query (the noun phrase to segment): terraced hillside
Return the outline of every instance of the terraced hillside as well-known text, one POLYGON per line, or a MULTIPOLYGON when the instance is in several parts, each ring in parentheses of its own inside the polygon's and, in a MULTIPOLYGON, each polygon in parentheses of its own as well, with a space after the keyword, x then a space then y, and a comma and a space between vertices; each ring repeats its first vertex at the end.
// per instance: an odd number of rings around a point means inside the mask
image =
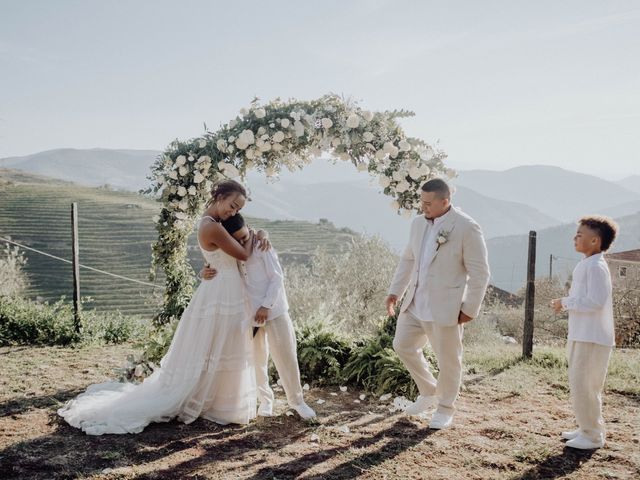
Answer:
MULTIPOLYGON (((82 264, 134 279, 147 282, 151 259, 150 244, 157 238, 152 219, 159 208, 158 202, 135 194, 87 187, 10 170, 0 170, 0 236, 9 237, 19 243, 67 259, 71 258, 70 209, 71 202, 78 202, 80 258, 82 264)), ((124 314, 149 316, 156 310, 158 294, 162 292, 162 278, 156 281, 158 288, 137 284, 81 268, 81 296, 92 298, 88 306, 106 310, 119 310, 124 314)), ((350 239, 353 233, 336 229, 330 224, 316 224, 294 221, 272 221, 261 219, 248 219, 253 226, 267 229, 284 262, 307 256, 322 244, 340 251, 350 239)), ((28 261, 26 268, 31 284, 27 295, 53 302, 64 295, 70 298, 72 293, 72 274, 70 265, 26 250, 28 261)), ((189 249, 191 264, 199 269, 201 265, 201 257, 192 234, 189 249)))

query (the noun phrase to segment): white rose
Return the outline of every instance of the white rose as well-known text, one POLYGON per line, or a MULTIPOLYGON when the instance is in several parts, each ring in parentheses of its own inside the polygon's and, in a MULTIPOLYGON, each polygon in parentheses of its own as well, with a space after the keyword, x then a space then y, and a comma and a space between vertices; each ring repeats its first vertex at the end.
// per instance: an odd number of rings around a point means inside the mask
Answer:
POLYGON ((196 158, 191 155, 189 155, 188 160, 189 162, 193 162, 195 159, 196 158))
POLYGON ((198 157, 198 162, 196 163, 209 163, 211 162, 211 158, 209 156, 205 155, 198 157))
POLYGON ((231 178, 235 178, 239 176, 240 174, 238 170, 234 165, 230 164, 225 164, 224 168, 223 168, 222 172, 226 177, 231 178))
POLYGON ((353 129, 358 127, 360 122, 360 118, 356 113, 352 114, 348 117, 346 122, 346 126, 353 129))
POLYGON ((394 180, 397 182, 403 181, 405 179, 405 175, 403 175, 403 173, 399 171, 395 171, 392 175, 393 180, 394 180))
POLYGON ((310 154, 315 157, 319 157, 321 155, 322 151, 319 147, 311 147, 310 150, 310 154))
POLYGON ((243 150, 247 148, 248 147, 248 143, 245 141, 239 138, 235 141, 235 143, 236 147, 241 150, 243 150))
POLYGON ((188 194, 192 196, 195 196, 197 194, 197 190, 195 186, 193 185, 191 185, 188 189, 188 194))
POLYGON ((375 157, 376 159, 381 160, 385 157, 385 152, 381 149, 377 151, 376 150, 375 157))
POLYGON ((422 175, 422 173, 419 167, 413 167, 409 169, 409 176, 414 180, 418 180, 422 175))
POLYGON ((391 208, 396 211, 399 210, 400 206, 399 202, 397 200, 393 200, 390 204, 391 208))
POLYGON ((326 117, 321 120, 322 127, 325 129, 329 129, 333 124, 332 120, 329 118, 326 117))
POLYGON ((265 117, 266 116, 266 112, 264 108, 259 108, 255 110, 254 109, 254 113, 256 117, 256 118, 260 119, 265 117))
POLYGON ((288 128, 290 124, 290 120, 286 118, 285 118, 280 121, 282 128, 288 128))
POLYGON ((245 153, 245 157, 250 160, 254 158, 255 156, 255 150, 251 148, 248 148, 245 153))
POLYGON ((233 143, 235 141, 236 137, 232 135, 233 136, 228 137, 228 140, 227 138, 228 143, 233 143))
POLYGON ((235 119, 232 119, 229 123, 229 127, 232 128, 234 128, 238 123, 239 122, 235 119))
POLYGON ((270 151, 272 148, 270 143, 268 142, 264 142, 259 146, 259 150, 264 153, 270 151))
POLYGON ((423 164, 419 167, 422 175, 423 176, 425 176, 429 174, 431 170, 429 166, 425 164, 423 164))
POLYGON ((219 151, 224 152, 226 149, 227 143, 224 139, 220 139, 216 141, 216 146, 219 151))
POLYGON ((305 129, 304 126, 300 120, 295 120, 294 123, 294 127, 296 136, 299 137, 303 136, 304 134, 305 129))
POLYGON ((168 173, 169 178, 176 180, 177 178, 178 180, 178 174, 176 170, 173 170, 168 173))
POLYGON ((175 186, 171 186, 169 190, 169 191, 171 194, 175 194, 177 191, 177 187, 175 186))
POLYGON ((363 118, 368 122, 370 122, 373 118, 374 116, 372 112, 368 111, 363 111, 362 114, 363 118))
POLYGON ((341 139, 337 137, 335 137, 331 139, 331 145, 334 147, 336 147, 340 145, 341 143, 341 139))
POLYGON ((260 137, 260 135, 264 135, 266 133, 266 129, 262 126, 258 128, 257 133, 260 137))
POLYGON ((182 197, 184 197, 186 194, 187 196, 187 190, 185 187, 181 186, 180 186, 177 191, 177 194, 182 197))
POLYGON ((439 244, 443 244, 446 243, 446 238, 443 236, 439 236, 437 239, 437 243, 439 244))
POLYGON ((277 131, 272 137, 272 138, 274 142, 279 143, 283 141, 285 137, 285 134, 281 131, 277 131))
POLYGON ((350 156, 347 152, 343 152, 338 155, 338 157, 339 159, 345 161, 350 160, 351 157, 350 156))
POLYGON ((270 129, 271 128, 275 128, 275 122, 274 124, 273 122, 269 124, 270 129))
POLYGON ((205 139, 199 139, 198 143, 199 147, 200 148, 205 148, 207 143, 205 139))
POLYGON ((188 209, 189 205, 187 199, 183 199, 183 200, 179 202, 178 206, 181 210, 185 211, 188 209))
POLYGON ((363 134, 363 138, 366 142, 370 142, 373 141, 374 137, 373 133, 367 131, 363 134))
POLYGON ((183 155, 181 155, 177 157, 175 162, 176 166, 180 167, 186 163, 186 157, 183 155))
POLYGON ((387 188, 390 184, 391 180, 385 175, 381 175, 379 178, 379 185, 383 188, 387 188))
POLYGON ((177 219, 182 220, 186 219, 187 217, 187 215, 183 212, 174 212, 174 215, 177 219))
POLYGON ((368 164, 364 162, 362 162, 357 165, 357 170, 361 172, 363 171, 367 171, 368 169, 368 164))
POLYGON ((405 180, 398 183, 395 188, 396 192, 400 193, 404 193, 406 191, 410 188, 410 184, 405 180))
POLYGON ((205 180, 205 178, 200 172, 196 172, 194 176, 193 182, 197 184, 198 184, 205 180))
POLYGON ((265 141, 269 139, 269 135, 265 133, 266 134, 261 135, 260 140, 265 141))
POLYGON ((290 117, 295 121, 299 121, 300 119, 300 114, 297 112, 291 112, 290 117))
POLYGON ((244 116, 248 114, 248 110, 245 108, 241 108, 240 110, 240 114, 244 116))
POLYGON ((189 171, 186 166, 180 166, 178 170, 180 176, 186 176, 189 171))
POLYGON ((248 129, 244 129, 241 133, 238 138, 249 145, 253 144, 255 140, 254 134, 252 130, 248 129))
POLYGON ((400 141, 398 145, 401 151, 407 151, 411 150, 411 146, 409 142, 405 139, 404 139, 400 141))
POLYGON ((280 144, 277 143, 273 145, 272 148, 275 151, 281 151, 284 147, 280 144))

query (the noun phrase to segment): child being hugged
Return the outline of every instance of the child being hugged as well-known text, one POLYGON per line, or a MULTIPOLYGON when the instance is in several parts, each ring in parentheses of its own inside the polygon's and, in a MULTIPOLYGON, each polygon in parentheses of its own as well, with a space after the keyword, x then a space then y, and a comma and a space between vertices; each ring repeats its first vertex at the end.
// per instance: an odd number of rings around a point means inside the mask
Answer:
POLYGON ((609 249, 618 232, 618 226, 612 219, 602 216, 587 216, 579 219, 577 232, 574 238, 575 250, 585 255, 573 271, 572 283, 567 297, 552 300, 551 305, 556 312, 568 311, 569 315, 567 350, 569 367, 568 372, 572 406, 579 429, 562 433, 562 437, 567 440, 566 446, 579 449, 594 449, 603 447, 605 442, 605 428, 602 413, 602 394, 611 353, 615 343, 611 275, 603 253, 609 249))

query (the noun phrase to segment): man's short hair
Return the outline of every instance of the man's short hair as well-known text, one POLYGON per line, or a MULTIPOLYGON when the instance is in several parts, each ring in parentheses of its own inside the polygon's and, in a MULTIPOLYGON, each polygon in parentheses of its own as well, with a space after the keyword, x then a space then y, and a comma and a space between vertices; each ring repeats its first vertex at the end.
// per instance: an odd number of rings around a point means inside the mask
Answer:
POLYGON ((589 215, 581 218, 578 223, 581 225, 585 226, 594 231, 601 240, 601 245, 602 251, 607 251, 615 239, 617 235, 619 228, 616 222, 609 217, 600 215, 589 215))
POLYGON ((422 185, 422 191, 427 192, 435 192, 439 198, 444 199, 451 199, 451 191, 449 186, 445 180, 439 178, 435 178, 428 181, 422 185))

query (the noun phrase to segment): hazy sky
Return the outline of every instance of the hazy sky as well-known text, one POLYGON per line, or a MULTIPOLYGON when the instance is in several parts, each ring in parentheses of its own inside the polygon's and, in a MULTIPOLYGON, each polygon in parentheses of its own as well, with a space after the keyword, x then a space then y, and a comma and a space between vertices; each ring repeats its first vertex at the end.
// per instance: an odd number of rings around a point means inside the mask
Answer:
POLYGON ((634 0, 518 1, 391 1, 377 0, 271 1, 180 1, 0 0, 0 158, 62 147, 91 147, 163 149, 173 138, 188 138, 201 134, 204 121, 211 129, 231 118, 256 95, 267 101, 274 97, 312 99, 330 91, 360 100, 363 106, 375 110, 401 108, 414 110, 416 117, 402 121, 408 133, 431 142, 439 138, 452 167, 502 169, 525 164, 548 164, 614 179, 640 172, 640 37, 640 2, 634 0))

